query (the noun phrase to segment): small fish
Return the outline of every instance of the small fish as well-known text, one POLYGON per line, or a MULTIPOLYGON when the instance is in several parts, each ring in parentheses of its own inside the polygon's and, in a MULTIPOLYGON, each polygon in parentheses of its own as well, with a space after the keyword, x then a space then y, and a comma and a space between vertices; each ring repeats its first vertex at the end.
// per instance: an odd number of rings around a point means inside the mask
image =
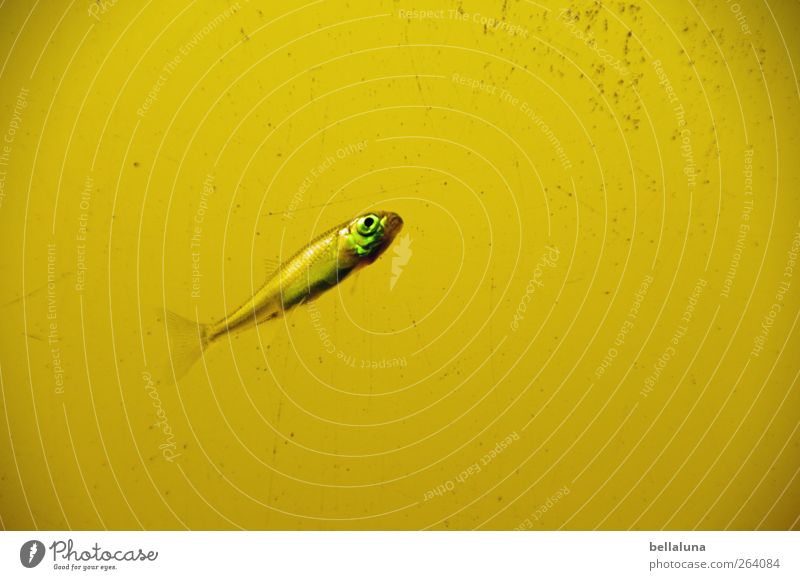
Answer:
POLYGON ((176 380, 186 373, 209 345, 226 334, 242 330, 280 316, 292 308, 306 301, 312 300, 325 291, 335 286, 351 274, 376 260, 387 248, 403 226, 403 218, 392 212, 374 211, 357 217, 322 234, 281 264, 254 296, 217 323, 201 324, 168 311, 164 313, 170 346, 170 366, 176 380))

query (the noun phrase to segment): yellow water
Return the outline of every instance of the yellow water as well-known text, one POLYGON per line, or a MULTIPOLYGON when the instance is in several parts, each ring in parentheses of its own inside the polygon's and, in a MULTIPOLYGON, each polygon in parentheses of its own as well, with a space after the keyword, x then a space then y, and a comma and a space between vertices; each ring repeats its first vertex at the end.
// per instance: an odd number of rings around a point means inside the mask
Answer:
POLYGON ((800 21, 796 2, 685 3, 393 2, 26 2, 9 0, 0 7, 0 139, 0 275, 2 279, 0 516, 6 529, 474 529, 797 529, 800 514, 798 355, 800 204, 798 79, 800 21), (379 261, 292 316, 216 343, 180 382, 159 381, 156 371, 168 348, 153 314, 162 305, 185 316, 214 321, 248 298, 265 279, 270 261, 293 252, 319 233, 370 208, 397 211, 405 220, 404 234, 379 261))

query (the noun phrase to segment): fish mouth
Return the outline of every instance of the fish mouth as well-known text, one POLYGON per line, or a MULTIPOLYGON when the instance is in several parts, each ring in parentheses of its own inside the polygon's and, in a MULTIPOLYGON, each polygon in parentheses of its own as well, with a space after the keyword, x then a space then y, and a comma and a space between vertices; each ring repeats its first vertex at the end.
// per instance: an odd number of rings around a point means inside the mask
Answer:
POLYGON ((384 236, 388 245, 400 231, 404 224, 404 222, 400 215, 392 212, 386 212, 384 216, 384 236))

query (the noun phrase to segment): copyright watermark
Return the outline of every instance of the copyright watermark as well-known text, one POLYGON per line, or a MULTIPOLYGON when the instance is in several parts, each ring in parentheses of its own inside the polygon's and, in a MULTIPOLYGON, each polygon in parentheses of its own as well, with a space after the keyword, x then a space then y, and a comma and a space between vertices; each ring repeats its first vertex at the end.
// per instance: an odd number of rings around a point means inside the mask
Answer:
POLYGON ((511 324, 512 331, 518 331, 520 322, 525 318, 529 306, 539 288, 544 287, 543 277, 545 273, 546 269, 552 269, 556 266, 560 253, 558 247, 549 247, 547 252, 542 254, 535 266, 531 276, 526 286, 525 294, 521 298, 513 317, 511 324))

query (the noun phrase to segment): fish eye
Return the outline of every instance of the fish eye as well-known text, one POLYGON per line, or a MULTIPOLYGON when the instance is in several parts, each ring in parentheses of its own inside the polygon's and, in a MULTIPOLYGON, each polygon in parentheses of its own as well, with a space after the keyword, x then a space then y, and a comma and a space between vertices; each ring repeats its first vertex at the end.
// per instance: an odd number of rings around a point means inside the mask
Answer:
POLYGON ((376 215, 371 214, 361 218, 357 224, 357 228, 358 232, 362 235, 369 235, 375 232, 377 228, 379 221, 376 215))

